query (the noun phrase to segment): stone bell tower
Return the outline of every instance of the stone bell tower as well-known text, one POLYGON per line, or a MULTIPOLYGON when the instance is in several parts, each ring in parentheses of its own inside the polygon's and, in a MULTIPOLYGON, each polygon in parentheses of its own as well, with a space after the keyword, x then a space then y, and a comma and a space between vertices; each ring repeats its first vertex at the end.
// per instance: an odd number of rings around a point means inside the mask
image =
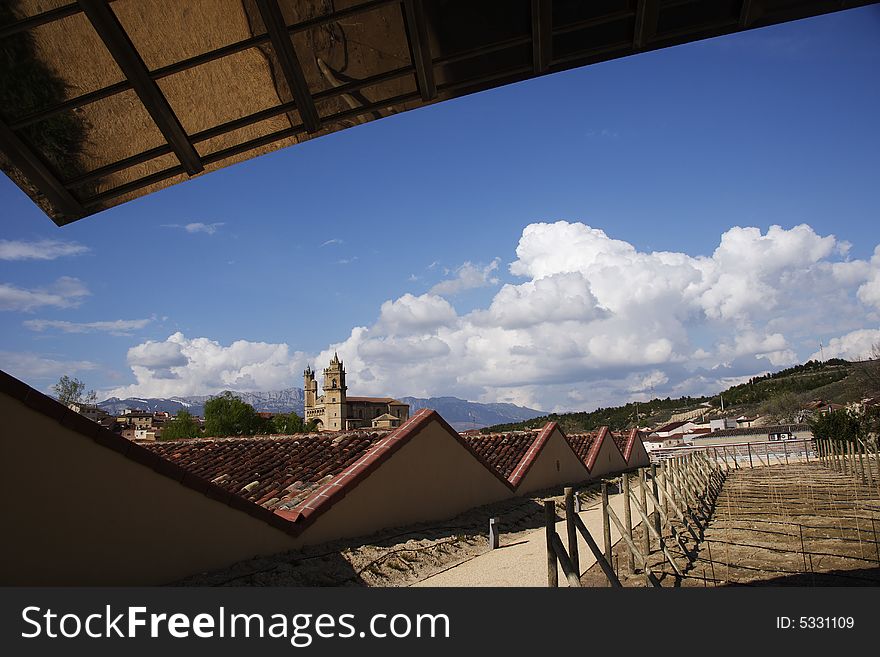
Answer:
POLYGON ((315 378, 315 374, 309 365, 306 369, 304 372, 304 406, 306 409, 315 407, 317 402, 317 382, 315 378))
POLYGON ((334 357, 331 361, 329 367, 324 369, 323 376, 325 419, 324 428, 330 430, 337 431, 345 429, 345 420, 347 414, 345 372, 343 364, 334 352, 334 357))

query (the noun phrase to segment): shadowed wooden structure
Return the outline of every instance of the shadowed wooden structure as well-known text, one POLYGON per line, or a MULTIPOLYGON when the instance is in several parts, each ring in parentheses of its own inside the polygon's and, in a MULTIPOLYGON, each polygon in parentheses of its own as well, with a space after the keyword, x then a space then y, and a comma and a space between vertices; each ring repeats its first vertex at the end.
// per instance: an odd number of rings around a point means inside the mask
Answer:
POLYGON ((195 176, 320 135, 421 106, 542 75, 669 46, 872 3, 860 0, 595 0, 249 0, 13 0, 0 6, 0 166, 59 226, 195 176))

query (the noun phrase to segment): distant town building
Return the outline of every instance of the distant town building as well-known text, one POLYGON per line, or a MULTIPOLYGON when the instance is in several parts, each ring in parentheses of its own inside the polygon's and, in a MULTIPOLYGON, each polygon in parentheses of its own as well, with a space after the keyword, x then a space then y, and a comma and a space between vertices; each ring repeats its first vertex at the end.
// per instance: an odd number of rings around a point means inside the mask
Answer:
POLYGON ((72 402, 66 405, 75 412, 95 422, 100 422, 105 418, 109 417, 110 415, 96 405, 76 402, 72 402))
POLYGON ((804 407, 806 411, 812 414, 823 415, 832 412, 847 409, 844 405, 826 402, 823 400, 813 400, 804 407))
POLYGON ((335 353, 329 367, 323 370, 323 395, 318 396, 318 384, 314 373, 309 366, 304 372, 304 413, 306 422, 315 421, 320 431, 339 431, 363 428, 396 428, 409 418, 409 405, 389 397, 347 397, 346 374, 342 362, 335 353))
POLYGON ((654 430, 650 433, 650 437, 655 438, 662 438, 669 437, 675 434, 682 434, 691 432, 697 427, 696 423, 689 421, 678 421, 674 422, 671 422, 654 430))
POLYGON ((716 419, 711 419, 709 423, 712 432, 737 428, 737 421, 733 418, 718 418, 716 419))

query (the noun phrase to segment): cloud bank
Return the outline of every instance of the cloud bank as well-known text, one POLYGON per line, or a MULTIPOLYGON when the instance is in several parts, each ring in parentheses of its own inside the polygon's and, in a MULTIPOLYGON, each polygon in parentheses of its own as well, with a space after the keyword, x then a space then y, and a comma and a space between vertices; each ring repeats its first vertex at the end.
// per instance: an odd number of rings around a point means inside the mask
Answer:
POLYGON ((533 223, 524 228, 508 271, 517 280, 502 285, 487 306, 459 315, 449 299, 465 289, 498 283, 499 259, 485 266, 465 263, 448 279, 420 296, 409 294, 383 302, 374 324, 352 328, 347 338, 317 354, 292 353, 288 345, 240 341, 226 347, 206 338, 189 339, 178 333, 161 342, 146 342, 129 350, 129 363, 138 383, 116 391, 140 395, 197 394, 229 387, 256 390, 301 385, 300 371, 308 361, 320 368, 336 350, 345 361, 354 394, 451 395, 477 400, 511 402, 549 410, 581 410, 655 396, 707 394, 753 375, 807 359, 825 339, 825 356, 855 352, 880 335, 880 250, 869 260, 848 260, 849 245, 832 235, 818 235, 808 224, 785 228, 734 227, 725 232, 711 255, 644 251, 581 222, 533 223))

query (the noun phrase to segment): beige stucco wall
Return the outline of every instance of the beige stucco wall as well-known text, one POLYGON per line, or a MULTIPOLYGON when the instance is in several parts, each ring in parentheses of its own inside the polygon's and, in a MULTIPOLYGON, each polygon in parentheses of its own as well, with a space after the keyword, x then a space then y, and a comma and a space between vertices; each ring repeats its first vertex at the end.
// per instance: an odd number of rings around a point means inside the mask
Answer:
POLYGON ((628 467, 645 467, 650 465, 650 457, 648 454, 642 441, 636 438, 633 444, 628 463, 628 467))
MULTIPOLYGON (((711 434, 706 434, 700 437, 694 437, 687 445, 703 447, 706 446, 717 446, 750 443, 763 443, 768 442, 768 436, 765 432, 761 434, 722 436, 714 436, 711 434)), ((786 442, 809 440, 813 438, 812 432, 808 430, 799 430, 794 432, 795 439, 787 441, 779 441, 779 443, 786 442)))
POLYGON ((563 437, 558 428, 554 428, 547 442, 521 482, 516 494, 523 494, 550 487, 583 482, 590 478, 590 473, 574 453, 563 437))
POLYGON ((0 489, 4 537, 0 544, 0 585, 130 585, 167 583, 198 572, 218 568, 255 555, 276 553, 293 547, 293 538, 261 521, 228 507, 126 458, 65 427, 0 392, 0 416, 4 421, 0 467, 0 489))
POLYGON ((591 476, 594 478, 610 473, 616 473, 625 470, 629 467, 625 462, 610 435, 606 435, 593 466, 591 470, 591 476))
POLYGON ((304 545, 320 543, 338 537, 355 537, 369 534, 383 528, 447 519, 473 507, 511 497, 515 494, 484 467, 451 435, 436 422, 431 422, 358 484, 356 488, 319 517, 302 535, 298 542, 304 545))

